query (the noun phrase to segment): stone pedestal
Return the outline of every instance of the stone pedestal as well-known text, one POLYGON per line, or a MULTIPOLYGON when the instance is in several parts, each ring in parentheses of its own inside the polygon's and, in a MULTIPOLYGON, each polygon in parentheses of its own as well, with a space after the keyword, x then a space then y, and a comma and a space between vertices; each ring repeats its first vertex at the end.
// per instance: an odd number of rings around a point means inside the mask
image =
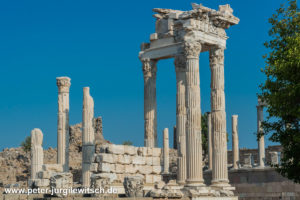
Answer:
POLYGON ((176 56, 174 61, 176 74, 177 89, 176 96, 176 130, 177 138, 178 160, 177 179, 177 183, 182 185, 185 184, 186 176, 186 117, 185 96, 186 74, 186 66, 185 57, 182 55, 178 55, 180 56, 176 56))
POLYGON ((201 126, 201 115, 200 88, 199 65, 199 54, 201 50, 201 43, 194 41, 189 43, 188 42, 184 43, 184 52, 186 60, 186 83, 185 90, 186 88, 185 96, 186 116, 186 159, 187 175, 186 186, 191 187, 200 186, 204 186, 203 182, 202 159, 202 149, 201 126))
POLYGON ((212 121, 213 155, 212 182, 212 186, 219 187, 229 186, 227 163, 227 145, 226 122, 225 102, 224 83, 224 49, 220 47, 216 46, 210 49, 210 58, 211 80, 211 115, 212 121))
POLYGON ((239 148, 238 131, 238 115, 232 115, 232 145, 233 161, 233 169, 238 169, 239 167, 239 148))
POLYGON ((90 91, 89 87, 84 87, 83 90, 83 103, 82 124, 82 186, 85 187, 90 187, 90 180, 91 174, 90 167, 93 161, 94 156, 95 152, 95 136, 93 123, 94 113, 94 103, 93 99, 90 95, 90 91))
POLYGON ((156 147, 157 145, 157 114, 156 93, 156 72, 157 70, 156 65, 156 61, 155 61, 148 59, 144 59, 146 60, 142 60, 143 64, 144 82, 144 127, 145 131, 144 138, 144 145, 147 147, 156 147))
POLYGON ((58 89, 58 117, 57 138, 57 163, 63 165, 64 172, 67 172, 69 169, 69 89, 71 84, 70 82, 70 78, 66 77, 58 77, 57 79, 56 77, 58 89))
POLYGON ((211 113, 208 113, 207 115, 207 119, 208 135, 208 169, 211 170, 212 170, 212 165, 213 161, 212 158, 213 160, 212 156, 213 154, 212 147, 213 147, 212 140, 212 132, 211 117, 211 113))
POLYGON ((42 146, 43 138, 43 134, 41 130, 37 128, 36 128, 31 131, 31 179, 38 179, 38 175, 41 170, 42 172, 43 160, 43 150, 42 146))
POLYGON ((164 168, 163 173, 168 174, 169 172, 169 135, 168 128, 165 128, 163 132, 163 154, 164 168))
POLYGON ((271 158, 271 165, 278 165, 279 163, 279 159, 278 152, 270 152, 271 158))
POLYGON ((252 168, 253 167, 253 163, 252 154, 250 153, 248 153, 244 155, 244 163, 243 167, 246 168, 252 168))

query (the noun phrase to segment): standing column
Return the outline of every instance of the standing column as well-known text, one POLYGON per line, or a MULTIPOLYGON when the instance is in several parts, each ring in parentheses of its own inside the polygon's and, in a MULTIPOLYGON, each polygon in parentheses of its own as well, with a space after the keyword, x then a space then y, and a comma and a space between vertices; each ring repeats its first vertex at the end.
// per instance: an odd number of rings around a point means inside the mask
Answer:
MULTIPOLYGON (((258 141, 259 159, 259 167, 265 167, 265 147, 264 136, 262 135, 263 136, 259 137, 258 141)), ((259 133, 263 131, 263 130, 261 125, 263 121, 263 105, 260 100, 261 99, 258 99, 257 114, 257 133, 259 133)))
POLYGON ((213 147, 212 142, 212 133, 211 118, 211 113, 208 113, 207 116, 207 121, 208 125, 207 123, 208 131, 208 162, 209 160, 208 169, 211 170, 212 170, 212 145, 213 147))
POLYGON ((210 58, 211 80, 211 113, 212 123, 213 157, 212 182, 212 186, 229 186, 227 163, 227 145, 226 122, 225 104, 224 81, 224 49, 217 47, 212 47, 210 50, 210 58))
POLYGON ((167 174, 168 172, 169 174, 169 135, 168 128, 165 128, 163 132, 163 155, 164 165, 164 169, 163 173, 167 174))
POLYGON ((144 82, 144 127, 145 131, 144 136, 144 146, 149 147, 156 147, 157 145, 157 114, 156 93, 156 72, 157 70, 156 65, 156 61, 148 59, 144 59, 143 61, 142 59, 143 64, 144 82))
POLYGON ((178 55, 180 56, 176 56, 174 61, 176 74, 177 89, 176 96, 176 128, 177 140, 178 158, 177 162, 178 166, 177 173, 177 183, 182 185, 185 184, 186 176, 186 115, 185 100, 185 96, 186 74, 186 66, 185 57, 182 55, 178 55))
POLYGON ((232 147, 233 163, 233 169, 238 169, 239 167, 239 149, 238 132, 238 115, 232 115, 232 147))
POLYGON ((43 159, 43 147, 42 149, 43 134, 41 130, 36 128, 31 131, 31 179, 38 179, 38 172, 41 171, 42 171, 43 159))
POLYGON ((186 186, 199 186, 203 185, 202 157, 202 147, 201 130, 201 126, 200 87, 199 64, 199 56, 201 49, 201 43, 194 41, 193 42, 184 44, 184 52, 186 59, 186 88, 185 96, 186 112, 186 150, 187 158, 186 156, 187 175, 186 186))
POLYGON ((58 118, 57 139, 57 163, 62 165, 65 173, 69 170, 69 98, 70 78, 68 77, 58 77, 57 79, 56 77, 58 89, 58 118))
POLYGON ((90 175, 91 177, 90 165, 92 164, 95 151, 95 136, 93 123, 94 113, 94 103, 93 99, 90 95, 90 88, 88 87, 84 87, 83 90, 83 103, 82 124, 82 183, 83 187, 90 187, 90 175))

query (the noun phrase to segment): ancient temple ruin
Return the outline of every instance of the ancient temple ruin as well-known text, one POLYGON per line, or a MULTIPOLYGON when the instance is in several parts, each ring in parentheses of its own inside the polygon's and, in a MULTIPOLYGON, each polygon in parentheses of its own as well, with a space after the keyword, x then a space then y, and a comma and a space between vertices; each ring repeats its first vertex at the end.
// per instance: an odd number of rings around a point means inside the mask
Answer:
MULTIPOLYGON (((70 129, 69 124, 69 93, 72 80, 68 77, 57 77, 56 82, 58 89, 57 152, 57 162, 53 164, 46 164, 42 161, 44 156, 42 147, 43 135, 41 129, 33 129, 31 133, 31 176, 28 182, 28 186, 34 188, 56 188, 97 189, 102 188, 107 191, 113 188, 114 193, 99 193, 86 191, 79 197, 109 197, 113 199, 119 197, 183 199, 183 198, 198 199, 238 199, 235 189, 229 182, 229 172, 237 180, 241 182, 252 173, 269 172, 271 168, 267 166, 266 155, 270 155, 271 164, 279 164, 279 155, 276 149, 265 151, 264 136, 260 137, 258 142, 259 152, 257 158, 252 157, 253 152, 239 150, 238 115, 232 115, 232 150, 228 157, 224 83, 224 53, 228 37, 225 30, 238 23, 239 19, 233 15, 233 10, 228 4, 219 6, 218 11, 196 4, 192 4, 192 9, 188 11, 154 8, 156 21, 155 28, 155 33, 151 34, 149 43, 142 43, 139 57, 141 61, 144 78, 144 147, 97 142, 99 125, 94 116, 94 102, 89 87, 83 87, 82 123, 78 129, 82 129, 81 139, 78 143, 81 149, 80 180, 75 179, 70 167, 70 147, 69 142, 75 138, 69 138, 70 129), (157 147, 157 116, 156 93, 156 80, 157 64, 160 59, 174 58, 177 91, 176 98, 176 123, 175 134, 176 148, 170 148, 169 139, 171 137, 166 127, 163 131, 163 148, 157 147), (208 114, 208 148, 207 163, 203 157, 202 143, 199 54, 209 51, 209 56, 211 75, 211 110, 208 114)), ((264 103, 258 100, 257 113, 257 132, 262 131, 263 111, 264 103)), ((72 195, 55 192, 51 196, 64 197, 72 195)))

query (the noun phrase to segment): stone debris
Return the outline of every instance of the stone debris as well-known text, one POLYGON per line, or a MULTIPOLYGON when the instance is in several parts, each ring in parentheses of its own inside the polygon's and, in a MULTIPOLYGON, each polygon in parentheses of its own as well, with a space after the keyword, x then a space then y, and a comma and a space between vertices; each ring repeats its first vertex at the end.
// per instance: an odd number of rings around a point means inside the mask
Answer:
POLYGON ((125 191, 127 197, 143 197, 144 179, 142 176, 128 176, 124 178, 124 182, 123 183, 125 191))

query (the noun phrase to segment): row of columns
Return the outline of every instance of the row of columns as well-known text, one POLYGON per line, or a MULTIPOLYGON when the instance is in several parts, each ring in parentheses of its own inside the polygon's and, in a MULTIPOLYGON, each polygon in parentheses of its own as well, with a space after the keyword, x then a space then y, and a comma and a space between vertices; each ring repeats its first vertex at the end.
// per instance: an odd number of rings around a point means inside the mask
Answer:
MULTIPOLYGON (((202 149, 201 126, 201 110, 199 64, 199 55, 201 51, 201 43, 193 41, 191 42, 185 42, 183 46, 183 54, 175 56, 175 63, 177 88, 176 103, 176 125, 178 156, 178 166, 177 183, 189 186, 200 186, 204 185, 202 167, 202 149)), ((224 79, 224 49, 220 47, 211 47, 210 52, 211 86, 211 140, 212 148, 210 151, 211 155, 210 159, 212 162, 212 184, 216 186, 228 186, 227 157, 226 117, 225 108, 224 79)), ((145 146, 152 147, 157 145, 156 117, 157 113, 156 102, 156 60, 144 59, 143 61, 144 83, 144 112, 145 126, 145 146)))

